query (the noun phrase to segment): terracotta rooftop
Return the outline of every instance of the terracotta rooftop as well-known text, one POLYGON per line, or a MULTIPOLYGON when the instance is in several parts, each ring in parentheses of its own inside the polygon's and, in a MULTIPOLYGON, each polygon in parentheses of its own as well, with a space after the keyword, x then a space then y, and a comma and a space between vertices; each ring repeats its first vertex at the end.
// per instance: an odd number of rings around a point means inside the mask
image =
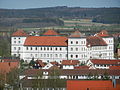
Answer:
POLYGON ((27 37, 28 35, 28 34, 24 32, 24 31, 20 29, 20 30, 17 31, 12 34, 12 36, 23 36, 27 37))
POLYGON ((100 37, 94 36, 91 36, 87 37, 87 45, 94 46, 106 46, 108 44, 100 37))
POLYGON ((78 31, 76 31, 69 36, 70 37, 85 37, 81 32, 77 30, 78 31))
POLYGON ((42 67, 46 66, 45 65, 42 61, 43 60, 36 60, 36 63, 40 65, 42 67))
POLYGON ((102 37, 106 37, 110 36, 106 30, 103 30, 96 35, 102 37))
POLYGON ((53 30, 50 30, 46 31, 43 35, 49 36, 53 36, 60 35, 58 33, 53 30))
POLYGON ((65 41, 67 41, 67 37, 59 36, 31 36, 27 37, 27 39, 25 41, 24 45, 29 46, 67 46, 67 42, 65 41))
MULTIPOLYGON (((114 76, 112 75, 119 76, 120 76, 120 70, 114 70, 106 69, 108 70, 104 69, 83 69, 85 70, 81 69, 67 69, 69 70, 65 69, 60 69, 59 71, 61 75, 89 75, 90 73, 94 75, 95 74, 97 73, 99 75, 104 75, 106 73, 109 75, 114 76)), ((22 74, 28 76, 33 76, 37 74, 38 72, 43 71, 47 72, 51 72, 51 70, 49 69, 27 69, 29 70, 25 70, 22 74)))
POLYGON ((112 81, 108 80, 68 80, 67 83, 67 90, 75 90, 73 89, 78 90, 119 90, 120 88, 119 87, 115 87, 114 89, 112 81))
POLYGON ((93 59, 90 61, 94 64, 109 64, 116 65, 120 65, 120 60, 112 60, 100 59, 93 59))
POLYGON ((19 62, 0 62, 0 72, 6 73, 10 72, 10 70, 14 68, 18 68, 19 66, 19 62))
POLYGON ((120 66, 109 66, 109 69, 112 70, 120 70, 120 66))
POLYGON ((74 69, 89 69, 89 67, 87 66, 78 66, 74 67, 74 69))
POLYGON ((61 64, 64 65, 76 65, 80 63, 78 60, 62 60, 61 64))

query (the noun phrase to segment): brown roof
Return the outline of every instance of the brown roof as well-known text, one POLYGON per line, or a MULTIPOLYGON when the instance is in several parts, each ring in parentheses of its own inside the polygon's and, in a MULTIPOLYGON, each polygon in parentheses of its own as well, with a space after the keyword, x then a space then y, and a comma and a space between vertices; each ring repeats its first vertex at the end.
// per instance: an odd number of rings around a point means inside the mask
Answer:
POLYGON ((37 63, 42 67, 46 66, 45 65, 42 61, 43 60, 36 60, 36 64, 37 63))
POLYGON ((78 60, 62 60, 61 64, 64 65, 76 65, 80 63, 78 60))
POLYGON ((19 62, 0 62, 0 72, 2 72, 6 73, 10 72, 10 70, 14 68, 18 68, 19 66, 19 62))
POLYGON ((97 34, 97 36, 104 37, 110 36, 106 30, 103 30, 97 34))
POLYGON ((43 34, 44 35, 51 36, 55 35, 53 36, 58 35, 60 35, 58 33, 53 30, 48 30, 48 31, 43 34))
POLYGON ((87 45, 94 46, 106 46, 108 44, 100 37, 94 36, 91 36, 87 37, 87 45))
POLYGON ((27 37, 27 39, 25 41, 24 45, 29 46, 67 46, 67 42, 65 41, 67 41, 67 37, 59 36, 31 36, 27 37))
POLYGON ((78 31, 76 31, 69 36, 70 37, 85 37, 81 32, 77 30, 78 31))
POLYGON ((117 65, 115 64, 120 65, 120 60, 113 60, 101 59, 93 59, 90 61, 94 64, 106 64, 104 65, 108 64, 117 65))
POLYGON ((78 69, 89 69, 89 67, 87 66, 76 66, 73 68, 78 69))
MULTIPOLYGON (((96 70, 92 69, 83 69, 85 70, 81 69, 67 69, 69 70, 63 69, 59 69, 60 74, 63 75, 89 75, 91 72, 92 75, 96 75, 96 74, 100 75, 104 75, 106 72, 109 76, 110 75, 120 76, 120 70, 114 70, 106 69, 108 70, 104 69, 94 69, 96 70)), ((36 75, 39 71, 44 71, 51 72, 51 70, 49 69, 45 70, 47 69, 28 69, 30 70, 25 70, 23 73, 23 75, 32 76, 36 75)))
POLYGON ((25 30, 21 30, 21 29, 17 31, 12 34, 12 36, 23 36, 27 37, 29 35, 23 31, 25 30))
POLYGON ((120 66, 109 66, 109 69, 112 70, 120 70, 120 66))

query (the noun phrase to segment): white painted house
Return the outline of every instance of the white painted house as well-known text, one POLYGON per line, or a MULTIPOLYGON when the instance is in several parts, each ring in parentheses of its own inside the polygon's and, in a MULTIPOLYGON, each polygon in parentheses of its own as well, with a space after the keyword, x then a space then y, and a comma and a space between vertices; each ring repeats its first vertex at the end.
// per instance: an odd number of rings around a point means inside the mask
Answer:
POLYGON ((63 69, 75 69, 73 68, 80 65, 80 61, 78 60, 64 60, 61 62, 62 68, 63 69))
POLYGON ((11 54, 15 56, 19 56, 20 58, 28 61, 29 62, 33 57, 35 60, 39 59, 44 60, 46 62, 55 61, 59 61, 59 62, 64 59, 67 59, 67 37, 61 36, 59 34, 52 30, 49 30, 41 36, 29 36, 22 30, 18 30, 17 32, 13 33, 12 37, 11 38, 11 43, 12 41, 11 45, 12 49, 11 50, 11 54))
POLYGON ((116 60, 104 59, 91 59, 93 60, 88 60, 87 65, 88 66, 94 69, 109 69, 110 66, 120 66, 120 60, 116 60))
POLYGON ((34 58, 34 60, 44 60, 44 62, 50 62, 55 61, 60 62, 63 60, 78 60, 83 63, 84 63, 91 58, 102 59, 113 59, 114 57, 114 41, 112 36, 108 35, 108 33, 104 30, 94 36, 86 36, 82 35, 79 31, 76 31, 69 36, 70 37, 61 36, 56 32, 53 30, 49 30, 42 35, 40 36, 30 36, 26 34, 23 30, 18 30, 12 34, 11 41, 11 54, 15 56, 19 56, 21 60, 22 59, 27 60, 28 62, 34 58))

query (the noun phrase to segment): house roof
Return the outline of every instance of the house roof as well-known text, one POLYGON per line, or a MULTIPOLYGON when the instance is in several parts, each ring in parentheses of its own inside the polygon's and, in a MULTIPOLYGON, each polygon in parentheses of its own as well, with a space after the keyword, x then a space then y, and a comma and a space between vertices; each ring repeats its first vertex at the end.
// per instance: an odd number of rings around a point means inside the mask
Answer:
POLYGON ((1 59, 2 62, 19 62, 19 60, 17 59, 1 59))
POLYGON ((110 36, 107 31, 108 30, 102 30, 101 32, 97 33, 97 36, 103 37, 107 37, 110 36))
POLYGON ((21 29, 17 31, 12 34, 12 36, 14 36, 17 37, 15 36, 22 37, 27 37, 28 35, 28 34, 24 32, 25 31, 21 29))
POLYGON ((43 60, 36 60, 36 64, 37 63, 42 67, 46 66, 45 65, 42 61, 43 60))
POLYGON ((78 31, 76 31, 69 36, 70 37, 85 37, 81 32, 77 30, 78 31))
POLYGON ((55 61, 51 62, 49 62, 53 65, 59 65, 59 63, 55 61))
POLYGON ((91 36, 87 37, 87 45, 94 46, 106 46, 108 44, 100 37, 94 36, 91 36))
POLYGON ((106 89, 112 90, 116 90, 120 89, 115 87, 114 89, 112 81, 108 80, 68 80, 67 83, 67 90, 75 90, 73 89, 78 90, 108 90, 106 89))
POLYGON ((67 42, 65 41, 67 41, 67 37, 59 36, 31 36, 27 37, 27 39, 25 41, 24 45, 29 46, 67 46, 67 42))
POLYGON ((105 64, 110 64, 115 65, 113 64, 117 65, 116 64, 119 65, 120 65, 120 60, 113 60, 101 59, 93 59, 90 61, 94 64, 102 64, 107 65, 105 64))
POLYGON ((76 64, 81 63, 77 60, 62 60, 61 64, 64 65, 78 65, 76 64))
POLYGON ((112 70, 120 70, 120 66, 109 66, 109 69, 112 70))
POLYGON ((74 69, 89 69, 89 67, 87 66, 75 66, 74 69))
MULTIPOLYGON (((120 70, 114 70, 106 69, 108 70, 104 69, 59 69, 60 75, 89 75, 90 74, 94 75, 98 74, 99 75, 104 75, 106 73, 109 75, 114 76, 112 75, 119 76, 120 76, 120 70)), ((25 70, 22 74, 28 76, 33 76, 37 74, 38 72, 42 71, 43 73, 43 71, 47 72, 51 72, 51 69, 27 69, 29 70, 25 70)))
POLYGON ((19 62, 0 62, 0 72, 6 73, 10 72, 10 70, 14 68, 18 68, 19 66, 19 62))
POLYGON ((49 36, 53 36, 60 35, 58 33, 53 30, 50 30, 46 31, 43 35, 49 36))

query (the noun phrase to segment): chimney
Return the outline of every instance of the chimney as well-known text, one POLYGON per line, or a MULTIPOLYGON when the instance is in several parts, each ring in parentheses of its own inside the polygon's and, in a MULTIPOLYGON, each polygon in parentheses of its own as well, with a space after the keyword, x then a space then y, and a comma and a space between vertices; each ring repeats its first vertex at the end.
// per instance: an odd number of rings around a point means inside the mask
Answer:
POLYGON ((112 76, 112 80, 113 88, 116 88, 116 81, 115 76, 112 76))

